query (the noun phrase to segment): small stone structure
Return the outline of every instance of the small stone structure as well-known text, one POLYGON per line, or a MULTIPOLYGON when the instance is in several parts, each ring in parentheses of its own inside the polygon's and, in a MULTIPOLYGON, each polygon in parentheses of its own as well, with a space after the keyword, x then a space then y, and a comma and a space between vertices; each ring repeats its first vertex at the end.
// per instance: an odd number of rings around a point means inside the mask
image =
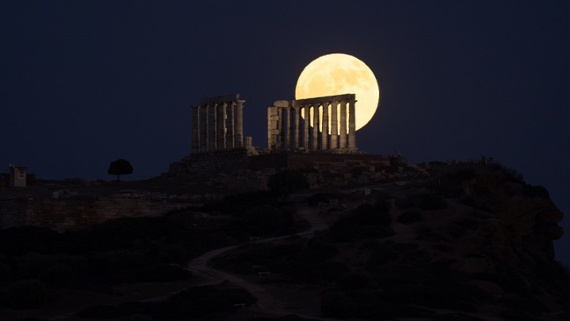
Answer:
POLYGON ((16 166, 10 164, 9 166, 10 176, 9 186, 12 187, 26 187, 27 185, 27 176, 26 167, 22 167, 16 166))
POLYGON ((268 148, 272 151, 296 150, 303 151, 327 151, 341 153, 356 153, 355 105, 356 101, 355 94, 345 94, 341 95, 318 97, 288 101, 282 100, 274 102, 274 106, 268 108, 268 148), (329 123, 331 132, 329 135, 329 123), (309 117, 312 113, 313 117, 309 117))
POLYGON ((239 94, 219 96, 203 98, 201 105, 192 106, 193 122, 192 145, 192 153, 204 152, 229 149, 244 147, 243 124, 243 109, 245 101, 240 99, 239 94))

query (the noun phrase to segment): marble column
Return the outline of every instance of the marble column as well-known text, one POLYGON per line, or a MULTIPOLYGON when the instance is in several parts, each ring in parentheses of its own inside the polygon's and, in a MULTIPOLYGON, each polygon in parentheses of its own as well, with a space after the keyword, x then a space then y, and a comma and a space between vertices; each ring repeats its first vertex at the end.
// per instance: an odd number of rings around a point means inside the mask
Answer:
POLYGON ((321 150, 327 150, 329 149, 329 145, 328 138, 329 137, 328 130, 328 126, 329 122, 328 118, 329 112, 329 102, 324 102, 322 106, 323 108, 322 122, 321 143, 321 150))
POLYGON ((313 115, 312 124, 313 128, 312 133, 312 151, 317 151, 318 149, 318 142, 319 122, 319 106, 320 105, 317 104, 313 105, 313 115))
POLYGON ((235 148, 234 133, 235 135, 235 102, 233 101, 228 104, 227 116, 226 127, 227 125, 226 138, 226 146, 228 149, 235 148))
POLYGON ((282 109, 286 110, 285 111, 285 117, 284 121, 288 122, 287 123, 285 129, 285 144, 283 149, 288 150, 293 149, 291 145, 291 130, 293 129, 291 125, 291 107, 286 107, 282 109))
POLYGON ((243 140, 243 107, 245 100, 237 100, 236 103, 236 127, 235 142, 235 146, 236 148, 240 148, 244 147, 243 140))
POLYGON ((216 135, 217 145, 217 149, 226 149, 225 139, 226 137, 226 128, 225 124, 226 120, 226 112, 227 104, 226 102, 222 102, 217 105, 217 113, 216 117, 217 121, 216 124, 217 128, 216 135))
POLYGON ((200 152, 200 106, 192 106, 192 119, 193 123, 192 132, 192 151, 193 153, 200 152))
POLYGON ((208 105, 201 105, 200 108, 199 112, 200 116, 200 130, 199 128, 200 134, 199 133, 200 141, 200 146, 199 148, 200 152, 204 152, 208 150, 208 125, 209 127, 208 118, 208 105))
POLYGON ((347 102, 344 100, 340 102, 340 137, 339 148, 343 149, 347 147, 347 141, 346 143, 347 137, 347 121, 346 117, 347 107, 347 102))
POLYGON ((217 130, 217 104, 213 103, 208 105, 209 121, 208 136, 209 146, 208 150, 213 151, 217 149, 217 136, 216 138, 217 130))
POLYGON ((295 106, 294 109, 294 131, 293 136, 294 134, 293 140, 292 149, 296 149, 300 147, 300 124, 299 126, 300 118, 300 108, 295 106))
POLYGON ((333 149, 337 149, 338 147, 338 101, 332 101, 331 104, 331 144, 330 148, 333 149))
POLYGON ((349 119, 348 138, 348 148, 351 150, 356 150, 356 139, 355 134, 356 130, 355 121, 355 105, 356 101, 353 99, 349 101, 349 106, 348 115, 349 119))
POLYGON ((310 105, 302 106, 302 107, 305 118, 304 119, 303 125, 304 125, 303 131, 304 129, 304 135, 303 139, 304 141, 303 146, 307 152, 308 151, 310 150, 309 141, 309 137, 310 117, 310 105))

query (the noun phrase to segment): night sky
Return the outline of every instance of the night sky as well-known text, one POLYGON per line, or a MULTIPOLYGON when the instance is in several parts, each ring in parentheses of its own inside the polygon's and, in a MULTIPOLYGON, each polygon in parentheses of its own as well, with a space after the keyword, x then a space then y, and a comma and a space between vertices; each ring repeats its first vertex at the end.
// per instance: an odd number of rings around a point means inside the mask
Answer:
MULTIPOLYGON (((547 187, 559 208, 570 216, 570 202, 566 191, 570 180, 570 104, 570 18, 570 2, 566 1, 214 1, 201 4, 197 1, 3 1, 0 5, 1 66, 0 75, 1 134, 0 166, 5 169, 9 163, 24 166, 41 178, 113 179, 105 173, 111 160, 122 158, 130 160, 135 169, 131 179, 150 178, 168 170, 168 163, 178 160, 191 150, 191 105, 200 103, 201 97, 237 93, 245 100, 244 130, 257 146, 266 146, 266 108, 279 99, 293 99, 296 79, 306 64, 322 55, 335 52, 351 54, 366 62, 374 72, 381 86, 380 108, 368 125, 357 133, 357 146, 368 153, 383 154, 400 152, 413 162, 475 159, 485 155, 522 173, 528 183, 547 187)), ((570 266, 570 217, 562 223, 568 235, 556 243, 558 259, 570 266)))

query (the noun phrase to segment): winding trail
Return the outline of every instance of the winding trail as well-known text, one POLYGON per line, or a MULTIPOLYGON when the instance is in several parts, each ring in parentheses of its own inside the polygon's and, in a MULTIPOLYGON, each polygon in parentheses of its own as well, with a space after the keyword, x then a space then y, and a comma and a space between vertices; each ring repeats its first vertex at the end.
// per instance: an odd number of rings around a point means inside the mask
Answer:
MULTIPOLYGON (((261 312, 279 315, 290 314, 294 312, 288 311, 285 304, 276 298, 265 288, 253 282, 232 274, 209 267, 208 262, 213 258, 243 245, 240 244, 221 248, 210 251, 194 259, 189 263, 188 268, 195 274, 212 281, 208 284, 218 283, 225 280, 245 289, 258 299, 254 307, 261 312)), ((295 205, 298 215, 310 223, 311 229, 307 231, 295 234, 301 237, 310 237, 316 231, 323 230, 327 228, 325 221, 318 216, 318 209, 310 208, 304 201, 307 195, 301 194, 291 196, 291 202, 295 205)), ((263 239, 249 243, 254 244, 270 242, 285 239, 291 237, 291 235, 282 236, 263 239)), ((325 320, 331 320, 313 316, 301 316, 307 318, 325 320)))

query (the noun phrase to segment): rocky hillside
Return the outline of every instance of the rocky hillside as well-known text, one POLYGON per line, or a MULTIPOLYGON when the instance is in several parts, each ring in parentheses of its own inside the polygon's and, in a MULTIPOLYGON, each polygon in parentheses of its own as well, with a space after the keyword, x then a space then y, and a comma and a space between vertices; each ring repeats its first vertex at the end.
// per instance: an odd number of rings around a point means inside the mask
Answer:
POLYGON ((16 320, 71 320, 296 320, 316 318, 358 320, 431 320, 444 321, 531 320, 570 321, 570 271, 556 260, 552 242, 564 234, 558 224, 563 215, 551 201, 545 188, 527 184, 517 172, 496 164, 432 164, 403 168, 403 172, 416 171, 422 175, 405 175, 394 181, 325 190, 313 190, 292 196, 288 202, 267 191, 232 195, 222 200, 152 218, 121 218, 80 230, 60 233, 44 228, 25 227, 0 230, 0 317, 16 320), (202 257, 201 273, 195 268, 202 257))
POLYGON ((554 260, 553 242, 564 233, 558 225, 563 215, 551 201, 545 188, 526 184, 519 174, 499 165, 430 165, 431 177, 424 179, 370 187, 362 197, 337 192, 316 194, 308 201, 319 205, 321 218, 335 221, 331 227, 308 240, 292 239, 278 243, 253 245, 214 260, 213 267, 250 277, 259 269, 273 271, 272 277, 262 279, 263 283, 292 310, 304 315, 311 314, 340 319, 425 320, 570 320, 570 274, 567 268, 554 260), (299 297, 319 296, 312 308, 297 302, 299 297))

